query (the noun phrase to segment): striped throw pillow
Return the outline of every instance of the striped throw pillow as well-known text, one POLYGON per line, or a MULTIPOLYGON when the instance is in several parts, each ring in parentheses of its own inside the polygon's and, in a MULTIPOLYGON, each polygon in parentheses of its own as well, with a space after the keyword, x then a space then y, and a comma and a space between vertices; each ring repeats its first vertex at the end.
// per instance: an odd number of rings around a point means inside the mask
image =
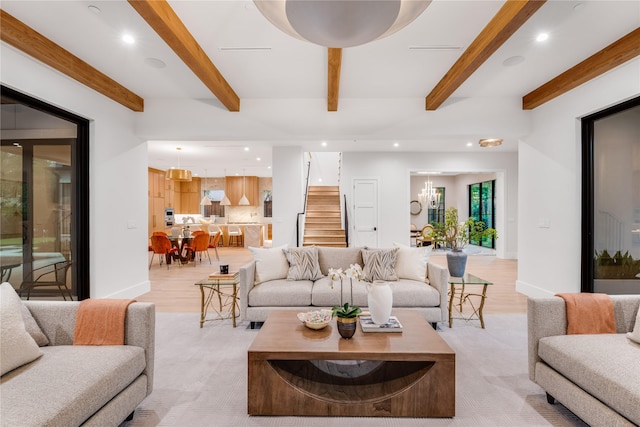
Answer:
POLYGON ((287 276, 287 280, 312 280, 314 281, 323 277, 320 268, 318 260, 318 254, 317 247, 313 246, 308 247, 284 249, 283 251, 289 263, 289 268, 287 276))
POLYGON ((400 248, 396 247, 397 248, 385 249, 363 249, 362 254, 364 263, 364 267, 363 271, 366 281, 381 280, 387 280, 396 281, 398 278, 395 269, 397 255, 400 248))

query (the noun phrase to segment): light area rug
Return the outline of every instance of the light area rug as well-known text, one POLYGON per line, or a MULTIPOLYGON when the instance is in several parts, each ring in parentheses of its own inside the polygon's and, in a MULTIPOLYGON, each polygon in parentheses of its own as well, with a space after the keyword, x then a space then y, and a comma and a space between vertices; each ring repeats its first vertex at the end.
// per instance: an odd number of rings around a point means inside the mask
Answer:
POLYGON ((230 320, 205 323, 204 328, 199 329, 199 315, 188 313, 157 313, 154 391, 137 409, 133 421, 123 423, 122 427, 176 426, 185 427, 213 426, 217 427, 258 426, 325 427, 329 425, 353 424, 373 427, 436 426, 587 426, 560 404, 548 405, 543 390, 527 378, 527 330, 525 314, 505 314, 485 315, 486 330, 481 329, 477 321, 465 322, 457 319, 451 329, 445 324, 438 324, 438 331, 456 353, 456 416, 452 418, 429 419, 389 418, 264 417, 247 415, 247 351, 258 330, 248 329, 246 323, 233 328, 230 320))

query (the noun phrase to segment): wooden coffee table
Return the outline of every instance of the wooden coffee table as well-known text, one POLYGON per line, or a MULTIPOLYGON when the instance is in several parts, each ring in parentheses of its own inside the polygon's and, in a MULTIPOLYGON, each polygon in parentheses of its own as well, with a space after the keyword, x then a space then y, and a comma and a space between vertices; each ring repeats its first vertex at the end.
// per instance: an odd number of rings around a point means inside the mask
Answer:
POLYGON ((347 340, 340 337, 334 320, 324 329, 318 331, 307 328, 298 320, 294 311, 275 311, 271 313, 248 350, 248 411, 249 415, 436 417, 453 417, 455 413, 455 353, 429 324, 417 312, 394 310, 392 314, 397 316, 403 325, 403 333, 362 333, 359 325, 353 338, 347 340))

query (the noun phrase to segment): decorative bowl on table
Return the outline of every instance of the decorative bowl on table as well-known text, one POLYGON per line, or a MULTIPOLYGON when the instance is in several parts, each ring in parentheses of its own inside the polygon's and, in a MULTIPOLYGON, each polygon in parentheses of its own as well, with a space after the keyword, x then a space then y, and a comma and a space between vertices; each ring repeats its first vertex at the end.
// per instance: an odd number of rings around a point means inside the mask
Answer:
POLYGON ((313 310, 315 311, 303 312, 297 314, 298 319, 306 326, 311 329, 318 330, 325 328, 329 323, 332 317, 332 310, 313 310))

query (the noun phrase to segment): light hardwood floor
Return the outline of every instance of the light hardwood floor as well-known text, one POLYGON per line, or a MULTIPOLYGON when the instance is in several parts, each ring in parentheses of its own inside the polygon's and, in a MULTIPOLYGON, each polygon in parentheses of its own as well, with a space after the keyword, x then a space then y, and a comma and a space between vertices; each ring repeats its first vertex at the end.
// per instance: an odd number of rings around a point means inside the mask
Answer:
MULTIPOLYGON (((215 251, 209 250, 211 258, 211 265, 206 257, 202 263, 198 262, 194 268, 192 263, 182 266, 172 264, 167 270, 166 265, 158 266, 157 255, 149 272, 149 276, 151 283, 151 291, 136 298, 139 301, 155 302, 157 312, 200 312, 200 294, 198 286, 193 285, 198 281, 219 270, 219 264, 215 256, 215 251)), ((526 313, 526 296, 515 292, 515 285, 517 274, 517 260, 507 260, 485 255, 469 255, 467 265, 467 271, 494 283, 488 290, 488 296, 484 310, 484 314, 501 313, 526 313)), ((253 258, 248 249, 223 247, 218 249, 221 263, 230 265, 230 271, 236 271, 253 258)), ((446 267, 446 259, 444 255, 432 255, 430 261, 446 267)))

